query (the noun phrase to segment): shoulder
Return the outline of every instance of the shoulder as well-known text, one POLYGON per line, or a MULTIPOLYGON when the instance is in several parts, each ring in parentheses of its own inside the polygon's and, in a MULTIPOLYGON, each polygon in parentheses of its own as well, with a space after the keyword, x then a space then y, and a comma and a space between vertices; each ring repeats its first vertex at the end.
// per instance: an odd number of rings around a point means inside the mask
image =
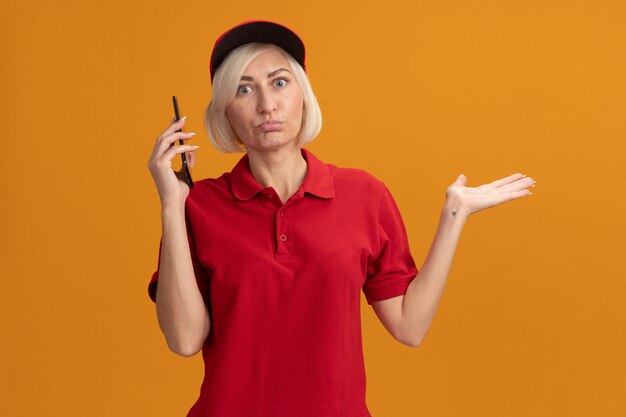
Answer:
POLYGON ((352 206, 357 201, 357 205, 362 207, 366 210, 372 210, 376 212, 398 212, 397 204, 389 188, 383 181, 367 171, 359 168, 343 167, 339 167, 333 164, 326 163, 334 183, 336 195, 344 201, 349 201, 352 206))
POLYGON ((369 172, 363 169, 346 167, 339 167, 332 164, 327 164, 336 189, 341 190, 351 190, 361 192, 375 193, 376 195, 380 195, 386 188, 385 184, 379 179, 369 172))
POLYGON ((231 194, 230 178, 232 173, 227 172, 216 178, 206 178, 194 181, 194 186, 190 191, 189 195, 186 202, 187 205, 202 204, 210 200, 214 201, 216 197, 228 198, 231 194))

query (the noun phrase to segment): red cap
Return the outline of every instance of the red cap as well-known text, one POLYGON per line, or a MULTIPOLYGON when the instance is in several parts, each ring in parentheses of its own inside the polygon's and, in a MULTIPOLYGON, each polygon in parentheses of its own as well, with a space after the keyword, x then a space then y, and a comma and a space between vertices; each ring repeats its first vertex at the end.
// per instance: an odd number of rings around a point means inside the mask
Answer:
POLYGON ((222 34, 216 41, 211 55, 210 66, 211 82, 217 69, 231 51, 242 45, 253 42, 271 43, 280 47, 287 51, 306 71, 305 64, 305 49, 304 44, 297 34, 288 28, 275 22, 256 20, 251 20, 242 23, 230 29, 222 34))

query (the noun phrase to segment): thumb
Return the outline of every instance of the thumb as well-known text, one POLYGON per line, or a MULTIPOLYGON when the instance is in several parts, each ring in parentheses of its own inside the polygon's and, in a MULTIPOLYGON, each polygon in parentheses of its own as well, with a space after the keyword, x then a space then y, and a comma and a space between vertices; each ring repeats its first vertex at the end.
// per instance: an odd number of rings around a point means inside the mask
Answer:
POLYGON ((457 178, 455 182, 455 184, 463 186, 465 186, 467 182, 467 178, 464 174, 460 174, 457 178))

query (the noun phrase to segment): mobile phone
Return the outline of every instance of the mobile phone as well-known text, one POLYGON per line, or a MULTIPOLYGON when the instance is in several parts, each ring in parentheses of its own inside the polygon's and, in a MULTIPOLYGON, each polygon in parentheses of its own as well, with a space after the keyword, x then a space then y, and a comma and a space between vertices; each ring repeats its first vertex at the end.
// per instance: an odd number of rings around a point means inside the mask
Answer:
MULTIPOLYGON (((187 163, 185 153, 181 153, 182 165, 184 176, 185 181, 189 187, 189 188, 193 188, 194 186, 187 163)), ((180 121, 180 116, 178 104, 176 96, 172 96, 173 103, 175 116, 175 122, 180 121)), ((183 146, 184 142, 182 139, 179 139, 179 144, 183 146)), ((182 128, 176 131, 181 133, 182 128)))

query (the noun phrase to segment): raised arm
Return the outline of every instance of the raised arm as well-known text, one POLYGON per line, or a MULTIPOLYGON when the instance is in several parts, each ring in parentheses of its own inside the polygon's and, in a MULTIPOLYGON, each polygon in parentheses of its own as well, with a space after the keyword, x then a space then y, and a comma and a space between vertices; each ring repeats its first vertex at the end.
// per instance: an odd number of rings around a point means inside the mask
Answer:
POLYGON ((436 313, 449 273, 456 248, 464 225, 470 215, 478 211, 531 194, 527 188, 534 186, 534 180, 521 174, 515 174, 478 187, 465 187, 468 178, 461 174, 453 184, 449 186, 446 192, 446 198, 432 246, 418 275, 411 283, 401 303, 401 318, 398 327, 401 340, 405 340, 412 346, 417 346, 422 343, 436 313))
POLYGON ((184 211, 184 207, 164 207, 162 211, 162 242, 158 284, 156 295, 156 306, 159 325, 165 336, 169 348, 174 352, 184 356, 191 356, 200 351, 209 333, 211 324, 207 307, 199 290, 194 272, 186 230, 184 211))
MULTIPOLYGON (((183 152, 194 152, 198 146, 185 145, 173 146, 178 139, 189 140, 194 134, 180 131, 185 123, 185 117, 177 122, 173 122, 157 139, 147 165, 154 179, 160 197, 162 210, 162 239, 156 299, 157 315, 160 327, 164 334, 168 345, 171 350, 183 356, 192 356, 201 349, 210 330, 210 317, 197 283, 193 267, 185 219, 185 202, 190 190, 183 178, 182 168, 178 173, 173 172, 171 160, 177 155, 183 152)), ((193 167, 196 155, 189 153, 189 165, 193 167)))

